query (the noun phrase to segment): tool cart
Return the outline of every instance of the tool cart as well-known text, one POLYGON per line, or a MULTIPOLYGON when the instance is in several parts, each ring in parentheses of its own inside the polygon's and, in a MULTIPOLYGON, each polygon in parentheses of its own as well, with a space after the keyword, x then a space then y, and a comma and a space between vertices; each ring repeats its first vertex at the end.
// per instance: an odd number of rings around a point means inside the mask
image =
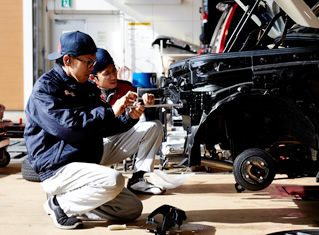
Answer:
MULTIPOLYGON (((15 123, 10 120, 3 120, 3 115, 5 108, 4 106, 0 104, 0 167, 6 167, 10 162, 11 157, 8 151, 8 146, 10 146, 10 138, 23 138, 24 129, 25 125, 26 124, 22 123, 22 119, 20 119, 18 123, 15 123)), ((23 153, 19 153, 22 155, 26 154, 23 150, 23 153)))

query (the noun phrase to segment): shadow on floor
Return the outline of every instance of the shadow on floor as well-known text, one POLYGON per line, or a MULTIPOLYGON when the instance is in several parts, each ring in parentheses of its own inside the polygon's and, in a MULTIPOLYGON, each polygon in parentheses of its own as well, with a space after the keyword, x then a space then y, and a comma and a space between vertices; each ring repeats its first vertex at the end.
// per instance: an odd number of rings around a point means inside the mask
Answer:
POLYGON ((5 167, 1 167, 0 170, 0 178, 2 178, 9 175, 13 174, 17 174, 17 173, 21 172, 21 163, 10 163, 9 165, 5 167))
MULTIPOLYGON (((188 223, 186 222, 182 224, 180 228, 177 226, 174 227, 169 229, 169 234, 172 235, 191 235, 195 234, 208 235, 213 235, 216 233, 216 229, 214 227, 206 225, 194 223, 195 222, 188 223)), ((134 222, 128 223, 126 223, 126 230, 141 230, 141 234, 147 230, 148 229, 156 229, 156 227, 154 226, 146 225, 146 216, 142 215, 140 219, 134 222), (145 219, 141 218, 145 217, 145 219)), ((93 221, 84 221, 84 229, 92 229, 96 227, 108 227, 108 225, 111 225, 115 223, 113 222, 93 221)), ((123 222, 114 222, 117 224, 123 224, 123 222)), ((150 234, 155 234, 153 233, 147 233, 150 234)))

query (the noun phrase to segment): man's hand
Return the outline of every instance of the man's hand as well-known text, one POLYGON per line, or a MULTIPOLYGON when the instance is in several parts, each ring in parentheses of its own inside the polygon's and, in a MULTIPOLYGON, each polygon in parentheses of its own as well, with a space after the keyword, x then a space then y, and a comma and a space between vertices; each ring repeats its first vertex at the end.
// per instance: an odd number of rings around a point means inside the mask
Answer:
MULTIPOLYGON (((126 95, 117 100, 112 107, 113 111, 115 115, 115 117, 117 117, 122 114, 129 105, 133 105, 136 100, 137 96, 137 93, 130 91, 126 93, 126 95)), ((131 114, 130 116, 132 117, 131 114)))
MULTIPOLYGON (((137 102, 133 104, 134 108, 130 108, 129 114, 132 119, 137 119, 144 113, 145 107, 140 103, 142 102, 137 102)), ((153 94, 145 93, 142 97, 144 105, 154 105, 155 103, 155 96, 153 94)))
POLYGON ((155 96, 152 94, 146 93, 142 95, 142 98, 145 105, 154 105, 155 103, 155 96))
POLYGON ((132 119, 137 119, 144 113, 145 107, 140 103, 142 102, 136 102, 132 105, 134 105, 134 108, 130 108, 129 114, 132 119))

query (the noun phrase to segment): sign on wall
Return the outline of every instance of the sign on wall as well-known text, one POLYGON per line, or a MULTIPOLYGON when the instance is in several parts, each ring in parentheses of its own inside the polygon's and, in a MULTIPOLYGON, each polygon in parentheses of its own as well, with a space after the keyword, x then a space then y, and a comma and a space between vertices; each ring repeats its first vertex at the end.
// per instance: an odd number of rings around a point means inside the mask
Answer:
POLYGON ((62 7, 67 7, 67 8, 71 7, 71 0, 62 0, 62 7))
POLYGON ((152 24, 149 22, 129 22, 128 25, 128 39, 127 37, 128 43, 128 49, 132 58, 131 68, 133 72, 152 72, 154 71, 152 51, 153 50, 152 46, 153 36, 152 24))

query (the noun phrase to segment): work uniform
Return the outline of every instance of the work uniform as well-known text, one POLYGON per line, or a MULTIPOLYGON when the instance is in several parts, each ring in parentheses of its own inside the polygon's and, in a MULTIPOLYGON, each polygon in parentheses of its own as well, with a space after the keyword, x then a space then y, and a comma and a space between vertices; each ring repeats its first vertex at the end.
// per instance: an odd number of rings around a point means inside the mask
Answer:
MULTIPOLYGON (((146 121, 141 120, 133 126, 134 127, 125 132, 110 136, 104 138, 104 153, 102 159, 101 164, 106 164, 115 163, 135 154, 136 152, 134 168, 134 172, 140 171, 151 172, 154 170, 154 162, 155 156, 162 141, 163 133, 163 125, 158 119, 159 114, 157 110, 152 110, 147 108, 144 113, 146 121)), ((136 91, 136 88, 132 86, 130 82, 119 80, 116 88, 111 90, 106 90, 101 87, 101 93, 104 99, 112 106, 116 101, 118 99, 125 95, 129 91, 136 91)))
POLYGON ((117 171, 99 164, 103 158, 105 163, 107 156, 103 155, 103 137, 112 136, 129 130, 138 122, 125 113, 115 118, 112 108, 108 103, 102 101, 100 97, 100 91, 93 82, 79 83, 73 78, 68 76, 60 66, 56 64, 54 68, 39 78, 35 84, 33 90, 26 107, 26 114, 27 120, 24 135, 31 167, 39 174, 44 189, 47 194, 56 196, 63 211, 69 216, 76 216, 93 212, 101 217, 112 220, 128 220, 135 219, 140 216, 142 209, 142 203, 136 196, 124 187, 124 177, 117 171))

